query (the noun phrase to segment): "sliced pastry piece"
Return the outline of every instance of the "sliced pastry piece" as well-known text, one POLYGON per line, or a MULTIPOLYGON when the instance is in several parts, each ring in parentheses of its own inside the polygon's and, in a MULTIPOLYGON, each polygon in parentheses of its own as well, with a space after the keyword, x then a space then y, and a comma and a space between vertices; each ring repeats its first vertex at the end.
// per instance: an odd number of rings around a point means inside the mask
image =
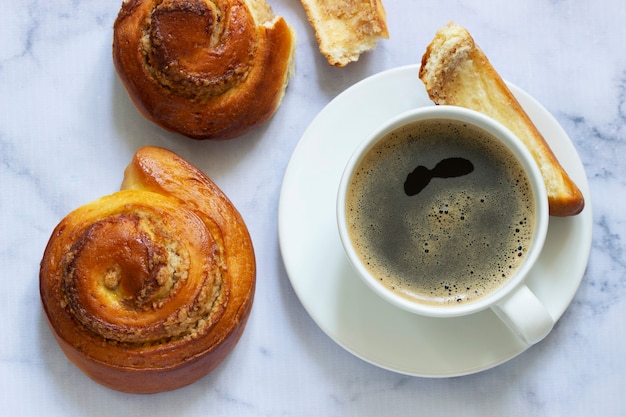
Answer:
POLYGON ((325 56, 329 64, 338 67, 343 67, 352 62, 357 61, 362 53, 373 50, 381 39, 389 38, 385 11, 381 0, 301 0, 309 21, 314 29, 320 52, 325 56))
POLYGON ((438 31, 423 55, 419 75, 430 97, 436 104, 455 105, 472 109, 487 115, 498 121, 511 130, 529 149, 542 173, 548 193, 550 214, 554 216, 569 216, 579 214, 584 209, 584 199, 582 193, 563 168, 546 141, 516 99, 467 30, 461 26, 454 23, 450 23, 438 31))

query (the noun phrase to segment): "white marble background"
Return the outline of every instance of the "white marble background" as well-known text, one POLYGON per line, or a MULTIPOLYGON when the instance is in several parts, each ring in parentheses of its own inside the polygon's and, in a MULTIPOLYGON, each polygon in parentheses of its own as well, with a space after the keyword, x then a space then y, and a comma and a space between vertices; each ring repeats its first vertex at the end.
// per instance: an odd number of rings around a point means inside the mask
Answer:
POLYGON ((583 0, 385 1, 392 38, 345 69, 331 68, 321 56, 302 8, 296 0, 269 0, 276 12, 285 16, 298 32, 296 72, 282 105, 270 123, 245 137, 223 143, 191 141, 162 131, 138 115, 117 78, 111 62, 112 25, 122 0, 0 0, 0 260, 3 270, 0 294, 0 411, 6 416, 172 416, 414 416, 626 416, 626 262, 623 255, 626 220, 623 196, 626 192, 626 4, 621 0, 583 0), (559 120, 579 151, 591 185, 594 231, 590 264, 575 299, 553 331, 543 342, 501 366, 474 375, 448 379, 426 379, 395 374, 362 361, 339 347, 314 324, 294 294, 280 258, 276 216, 281 180, 290 155, 309 122, 333 97, 354 83, 381 70, 417 62, 437 28, 453 19, 468 28, 504 77, 533 95, 559 120), (72 209, 118 189, 124 168, 137 147, 150 144, 171 148, 199 166, 233 199, 249 225, 258 258, 258 283, 255 306, 245 334, 230 358, 213 374, 179 391, 149 396, 123 395, 95 384, 68 362, 56 345, 44 321, 38 294, 38 265, 52 228, 72 209))

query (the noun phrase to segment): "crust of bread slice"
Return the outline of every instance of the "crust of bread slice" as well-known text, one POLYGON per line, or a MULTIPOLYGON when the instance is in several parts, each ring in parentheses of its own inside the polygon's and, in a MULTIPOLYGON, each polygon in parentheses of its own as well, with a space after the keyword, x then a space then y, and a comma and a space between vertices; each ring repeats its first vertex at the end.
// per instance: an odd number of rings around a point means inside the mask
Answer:
POLYGON ((362 53, 375 49, 379 40, 389 38, 386 20, 386 13, 382 4, 381 0, 301 0, 309 21, 314 29, 320 52, 325 56, 329 64, 338 67, 343 67, 352 62, 357 61, 362 53))
POLYGON ((541 171, 547 191, 551 216, 571 216, 580 213, 584 207, 584 199, 581 192, 562 167, 546 141, 485 55, 465 28, 452 22, 439 30, 423 55, 419 75, 431 99, 437 104, 454 105, 473 109, 489 116, 498 121, 511 130, 529 149, 541 171))

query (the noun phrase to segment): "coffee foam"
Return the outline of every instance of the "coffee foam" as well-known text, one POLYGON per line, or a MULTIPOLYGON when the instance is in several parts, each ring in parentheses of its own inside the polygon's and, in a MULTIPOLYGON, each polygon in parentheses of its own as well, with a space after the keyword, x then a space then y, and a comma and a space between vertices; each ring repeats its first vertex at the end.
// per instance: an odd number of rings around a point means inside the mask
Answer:
POLYGON ((357 169, 347 199, 347 215, 349 232, 356 250, 370 272, 384 284, 403 296, 428 304, 461 304, 479 299, 501 287, 519 266, 531 244, 534 227, 534 202, 528 179, 520 164, 508 149, 487 134, 477 130, 469 131, 458 122, 423 121, 394 132, 367 153, 357 169), (406 196, 401 183, 418 164, 431 168, 443 159, 458 156, 471 160, 475 168, 470 174, 456 178, 434 178, 425 189, 415 196, 406 196))

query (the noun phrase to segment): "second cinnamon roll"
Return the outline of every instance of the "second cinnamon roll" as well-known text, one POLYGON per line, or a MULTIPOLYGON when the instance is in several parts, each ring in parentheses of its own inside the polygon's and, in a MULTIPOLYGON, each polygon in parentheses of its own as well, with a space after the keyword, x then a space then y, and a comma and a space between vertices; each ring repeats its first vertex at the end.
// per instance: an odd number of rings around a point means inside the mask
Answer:
POLYGON ((125 0, 114 24, 113 59, 118 74, 132 101, 143 115, 165 129, 196 139, 229 139, 243 134, 269 119, 280 105, 294 65, 295 33, 282 17, 275 15, 264 0, 125 0))

